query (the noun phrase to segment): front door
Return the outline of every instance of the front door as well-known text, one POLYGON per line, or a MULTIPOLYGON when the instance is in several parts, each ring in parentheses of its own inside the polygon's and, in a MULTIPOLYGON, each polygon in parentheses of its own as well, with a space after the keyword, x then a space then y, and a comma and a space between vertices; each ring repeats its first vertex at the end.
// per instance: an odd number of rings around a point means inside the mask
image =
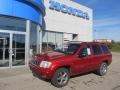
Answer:
POLYGON ((75 71, 74 73, 78 74, 87 72, 91 70, 91 58, 92 60, 91 55, 91 50, 89 46, 85 45, 86 46, 81 46, 81 48, 78 54, 77 55, 77 56, 74 61, 75 71))
POLYGON ((12 54, 11 52, 12 56, 12 66, 16 66, 25 65, 25 35, 23 34, 14 34, 13 32, 12 37, 12 52, 11 50, 12 54))
POLYGON ((0 32, 0 67, 9 67, 9 63, 10 64, 9 62, 10 58, 9 52, 10 48, 10 33, 6 33, 0 32))
POLYGON ((0 67, 9 67, 18 66, 25 65, 25 50, 26 52, 25 45, 26 47, 25 42, 25 33, 17 32, 8 32, 0 31, 0 67))

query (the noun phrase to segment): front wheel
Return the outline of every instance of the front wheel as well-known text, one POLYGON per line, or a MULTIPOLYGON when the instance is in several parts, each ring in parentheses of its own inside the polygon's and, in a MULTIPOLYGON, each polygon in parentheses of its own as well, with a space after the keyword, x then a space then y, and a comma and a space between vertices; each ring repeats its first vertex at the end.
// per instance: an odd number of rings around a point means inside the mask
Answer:
POLYGON ((64 86, 67 85, 70 77, 70 73, 69 73, 68 69, 64 68, 61 68, 57 70, 54 75, 52 79, 51 78, 51 83, 55 86, 59 88, 64 86))
POLYGON ((107 72, 108 65, 106 64, 108 63, 103 62, 100 67, 97 71, 97 74, 101 75, 99 76, 104 76, 107 72))

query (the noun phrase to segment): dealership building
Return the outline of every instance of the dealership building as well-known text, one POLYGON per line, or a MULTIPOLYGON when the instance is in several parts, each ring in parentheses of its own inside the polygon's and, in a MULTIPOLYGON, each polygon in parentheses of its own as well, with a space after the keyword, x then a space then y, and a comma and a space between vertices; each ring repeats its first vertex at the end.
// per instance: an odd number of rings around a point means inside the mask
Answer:
POLYGON ((20 0, 1 0, 0 3, 0 69, 3 68, 19 67, 23 66, 27 66, 29 61, 32 54, 42 52, 46 50, 51 50, 56 48, 60 49, 64 48, 64 44, 67 42, 72 41, 84 41, 88 42, 93 40, 93 14, 91 9, 89 8, 74 2, 70 0, 20 0))

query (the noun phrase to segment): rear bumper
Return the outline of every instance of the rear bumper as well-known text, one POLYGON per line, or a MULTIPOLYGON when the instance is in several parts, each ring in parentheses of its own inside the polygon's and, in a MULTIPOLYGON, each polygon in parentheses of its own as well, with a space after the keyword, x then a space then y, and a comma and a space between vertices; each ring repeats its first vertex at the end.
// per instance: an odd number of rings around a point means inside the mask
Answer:
POLYGON ((36 74, 45 79, 51 79, 53 75, 52 71, 49 69, 45 69, 35 65, 33 63, 29 62, 29 66, 31 71, 36 74))

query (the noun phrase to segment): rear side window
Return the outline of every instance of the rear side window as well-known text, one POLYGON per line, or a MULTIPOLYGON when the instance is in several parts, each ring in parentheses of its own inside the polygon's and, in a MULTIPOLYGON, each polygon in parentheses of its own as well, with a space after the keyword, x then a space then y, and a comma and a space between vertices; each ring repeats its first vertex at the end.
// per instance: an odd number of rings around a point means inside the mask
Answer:
POLYGON ((105 54, 110 53, 110 52, 107 46, 103 45, 101 45, 102 50, 105 54))
POLYGON ((99 45, 92 45, 93 50, 93 54, 96 55, 102 54, 102 53, 101 49, 99 45))

